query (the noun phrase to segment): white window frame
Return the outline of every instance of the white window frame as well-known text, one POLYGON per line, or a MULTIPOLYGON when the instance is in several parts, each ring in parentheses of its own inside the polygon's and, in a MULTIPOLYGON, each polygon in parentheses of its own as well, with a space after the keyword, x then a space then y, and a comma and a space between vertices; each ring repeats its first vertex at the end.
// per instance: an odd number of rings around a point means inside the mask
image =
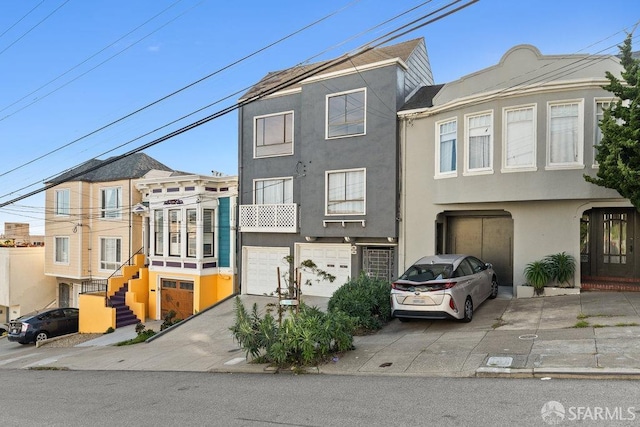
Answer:
POLYGON ((293 155, 294 153, 294 143, 295 115, 293 110, 264 115, 255 116, 253 120, 253 142, 254 158, 262 158, 286 156, 293 155), (258 129, 258 121, 262 119, 267 119, 282 116, 285 123, 285 129, 286 127, 286 119, 283 118, 290 113, 291 115, 291 127, 290 131, 291 135, 291 142, 284 141, 280 143, 258 145, 258 138, 259 134, 258 129), (282 152, 278 152, 266 154, 258 154, 259 147, 283 147, 282 152), (290 149, 288 150, 284 149, 290 145, 290 149))
POLYGON ((69 252, 69 248, 70 240, 68 236, 54 236, 54 264, 63 265, 69 265, 69 259, 70 257, 69 252), (58 250, 58 241, 62 242, 66 242, 66 252, 64 251, 60 254, 58 250))
POLYGON ((613 104, 615 104, 616 100, 615 98, 594 98, 594 120, 593 137, 594 139, 592 152, 593 156, 592 168, 596 169, 600 168, 598 162, 596 161, 597 147, 600 144, 602 136, 601 131, 599 127, 599 123, 604 116, 604 112, 602 115, 598 114, 598 106, 603 104, 603 109, 608 108, 613 104), (605 108, 604 104, 608 104, 605 108))
MULTIPOLYGON (((326 95, 325 108, 325 139, 329 140, 331 139, 335 139, 352 137, 366 135, 367 115, 367 87, 346 91, 326 95), (363 93, 362 120, 362 132, 356 133, 348 133, 332 136, 330 136, 329 127, 329 103, 331 98, 341 97, 345 97, 351 94, 361 92, 363 93)), ((347 124, 346 119, 343 124, 347 124)))
POLYGON ((55 190, 55 216, 70 216, 70 189, 66 188, 62 189, 55 190))
POLYGON ((99 258, 99 271, 115 271, 121 266, 122 262, 122 238, 118 237, 100 237, 99 242, 100 253, 99 258), (114 253, 116 260, 111 260, 104 258, 107 254, 104 249, 104 245, 106 244, 106 241, 113 241, 115 244, 115 248, 116 252, 114 253))
POLYGON ((494 136, 494 120, 493 109, 485 111, 464 115, 465 131, 464 130, 465 138, 464 145, 465 155, 465 169, 462 175, 468 175, 489 174, 493 173, 493 158, 494 136), (476 168, 472 168, 470 164, 472 159, 471 154, 471 137, 477 135, 471 135, 476 132, 471 128, 471 119, 489 116, 489 122, 488 161, 488 166, 476 168))
MULTIPOLYGON (((257 184, 261 182, 272 181, 281 181, 283 188, 283 202, 273 203, 274 204, 284 204, 293 203, 293 177, 278 177, 258 179, 253 179, 253 204, 265 204, 263 203, 258 203, 258 193, 257 184), (290 200, 287 200, 287 195, 285 191, 287 187, 287 183, 289 183, 289 187, 291 192, 290 196, 290 200)), ((271 202, 267 204, 272 204, 271 202)))
POLYGON ((504 107, 502 111, 502 120, 503 124, 502 129, 503 140, 502 157, 502 163, 501 172, 516 172, 537 171, 537 104, 526 104, 522 105, 504 107), (509 134, 508 127, 509 123, 507 117, 510 112, 518 111, 519 110, 531 110, 532 117, 531 126, 531 161, 529 164, 517 165, 509 165, 508 155, 509 145, 509 134))
POLYGON ((114 187, 106 187, 100 189, 100 197, 101 219, 108 220, 118 220, 122 218, 122 198, 123 196, 122 191, 122 187, 118 186, 114 187), (105 205, 105 193, 109 191, 116 191, 117 195, 117 199, 116 202, 117 206, 113 207, 105 205))
POLYGON ((584 99, 574 99, 570 100, 553 101, 547 103, 547 139, 546 170, 561 169, 579 169, 584 168, 583 158, 584 150, 584 99), (552 125, 552 110, 557 107, 570 105, 577 105, 576 131, 574 153, 575 160, 564 162, 552 162, 551 158, 552 144, 552 125))
POLYGON ((435 153, 436 151, 435 160, 435 179, 444 178, 457 177, 458 173, 457 171, 458 167, 457 157, 458 155, 458 127, 457 125, 458 119, 455 117, 435 122, 435 153), (450 123, 455 123, 456 129, 455 133, 456 135, 454 146, 455 156, 455 166, 454 170, 442 172, 440 168, 441 158, 441 127, 450 123))
MULTIPOLYGON (((366 168, 356 168, 352 169, 346 169, 325 171, 325 216, 351 216, 360 215, 358 216, 366 215, 366 185, 367 181, 366 176, 366 168), (351 173, 349 172, 362 172, 362 211, 358 212, 331 212, 329 205, 330 202, 329 179, 331 175, 351 173)), ((337 201, 347 202, 346 195, 344 200, 339 200, 337 201)), ((349 201, 360 201, 357 199, 352 199, 349 201)))
POLYGON ((209 258, 216 257, 216 238, 215 240, 216 226, 217 226, 216 221, 217 218, 216 209, 212 208, 204 208, 202 211, 203 220, 202 223, 202 252, 203 250, 202 258, 209 258), (208 224, 207 216, 210 216, 210 224, 208 224), (209 225, 210 230, 205 226, 209 225))
POLYGON ((164 256, 165 252, 165 248, 166 232, 165 227, 166 223, 165 218, 165 211, 162 209, 153 210, 153 215, 152 217, 154 234, 153 232, 153 252, 154 256, 164 256))

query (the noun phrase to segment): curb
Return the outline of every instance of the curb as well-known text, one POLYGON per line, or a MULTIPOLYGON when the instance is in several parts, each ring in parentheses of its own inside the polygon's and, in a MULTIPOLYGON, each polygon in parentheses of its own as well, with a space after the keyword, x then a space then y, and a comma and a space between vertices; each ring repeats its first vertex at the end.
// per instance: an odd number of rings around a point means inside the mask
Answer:
POLYGON ((640 379, 640 369, 618 368, 518 368, 507 368, 481 367, 476 370, 476 377, 485 378, 544 378, 548 377, 559 378, 586 379, 618 379, 635 380, 640 379))

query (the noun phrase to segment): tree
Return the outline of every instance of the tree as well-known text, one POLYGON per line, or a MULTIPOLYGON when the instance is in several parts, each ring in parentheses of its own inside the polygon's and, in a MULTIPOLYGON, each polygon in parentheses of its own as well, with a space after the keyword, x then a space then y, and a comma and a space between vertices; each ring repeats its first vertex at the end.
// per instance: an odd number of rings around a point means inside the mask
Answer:
POLYGON ((596 160, 599 165, 597 177, 585 175, 586 181, 600 186, 617 190, 620 195, 630 200, 636 209, 640 210, 640 61, 632 57, 632 34, 628 34, 623 44, 619 47, 621 55, 621 64, 624 69, 621 73, 622 80, 617 78, 609 72, 605 72, 610 84, 602 87, 615 95, 617 101, 605 110, 600 126, 602 133, 602 140, 597 147, 596 160))

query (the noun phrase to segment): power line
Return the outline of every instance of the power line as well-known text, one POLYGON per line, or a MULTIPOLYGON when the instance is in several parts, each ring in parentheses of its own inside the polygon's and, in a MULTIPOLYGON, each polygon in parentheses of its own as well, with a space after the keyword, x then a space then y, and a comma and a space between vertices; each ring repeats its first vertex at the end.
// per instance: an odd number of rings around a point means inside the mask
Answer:
MULTIPOLYGON (((146 105, 131 112, 95 130, 50 151, 29 161, 0 174, 0 177, 4 176, 33 163, 98 133, 143 111, 200 83, 237 65, 255 56, 318 24, 330 18, 361 0, 356 0, 343 7, 271 43, 222 67, 207 75, 146 105)), ((186 116, 183 116, 179 121, 202 110, 202 108, 186 116)), ((239 91, 222 99, 222 101, 241 92, 239 91)), ((161 129, 167 126, 163 126, 151 132, 151 133, 161 129)), ((216 102, 203 108, 207 108, 219 102, 216 102)), ((140 138, 138 138, 128 142, 132 142, 140 138)), ((66 84, 68 84, 77 79, 77 78, 66 84)), ((241 89, 242 92, 247 89, 241 89)), ((93 67, 90 71, 97 67, 93 67)), ((47 96, 52 93, 51 91, 47 96)), ((3 117, 0 121, 4 120, 3 117)), ((148 133, 142 136, 150 134, 148 133)), ((176 121, 170 122, 175 123, 176 121)))
POLYGON ((1 51, 0 50, 0 55, 7 51, 10 48, 22 39, 32 31, 53 15, 60 9, 67 4, 70 0, 66 0, 66 1, 55 9, 49 14, 32 27, 1 51))
POLYGON ((8 32, 21 22, 28 16, 44 3, 44 0, 42 0, 40 3, 35 6, 28 12, 17 21, 0 34, 0 38, 2 37, 8 32))
MULTIPOLYGON (((114 41, 67 70, 53 79, 44 84, 10 104, 1 109, 0 108, 0 113, 8 109, 14 105, 27 98, 58 80, 108 49, 114 46, 121 41, 156 18, 164 13, 182 1, 183 0, 177 0, 166 8, 161 11, 114 41)), ((36 100, 22 108, 10 114, 3 117, 0 121, 4 120, 47 97, 65 86, 60 86, 59 88, 51 92, 42 97, 37 98, 36 100)), ((141 39, 131 45, 132 46, 143 40, 141 39)), ((97 66, 103 65, 105 63, 103 62, 97 66)), ((124 52, 124 49, 117 54, 124 52)), ((96 68, 92 68, 90 71, 94 70, 96 68)), ((69 82, 69 83, 75 81, 75 79, 69 82)), ((113 56, 109 58, 109 60, 113 58, 113 56)), ((80 78, 85 74, 81 74, 80 78)))
MULTIPOLYGON (((285 89, 321 72, 333 67, 349 61, 356 57, 409 33, 452 14, 475 3, 480 0, 472 0, 467 3, 423 23, 418 23, 427 17, 431 17, 433 12, 389 32, 358 48, 351 54, 347 54, 333 60, 318 64, 312 68, 282 82, 278 82, 255 95, 251 96, 208 116, 127 152, 123 154, 106 160, 95 166, 69 176, 63 180, 48 184, 42 188, 25 194, 6 202, 0 203, 0 208, 24 199, 54 187, 62 183, 67 182, 87 173, 94 171, 135 153, 140 152, 225 115, 242 107, 279 91, 285 89), (404 30, 398 34, 393 33, 404 30), (415 24, 413 28, 408 28, 415 24)), ((438 10, 442 10, 463 0, 456 0, 438 10)))

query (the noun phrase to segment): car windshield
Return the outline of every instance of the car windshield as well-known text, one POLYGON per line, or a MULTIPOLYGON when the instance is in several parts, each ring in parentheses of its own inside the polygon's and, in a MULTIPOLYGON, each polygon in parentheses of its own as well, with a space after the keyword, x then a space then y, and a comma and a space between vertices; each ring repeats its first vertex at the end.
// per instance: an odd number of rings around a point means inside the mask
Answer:
POLYGON ((406 280, 414 282, 424 282, 434 280, 450 279, 454 267, 450 264, 416 264, 409 268, 399 279, 402 280, 406 280))

